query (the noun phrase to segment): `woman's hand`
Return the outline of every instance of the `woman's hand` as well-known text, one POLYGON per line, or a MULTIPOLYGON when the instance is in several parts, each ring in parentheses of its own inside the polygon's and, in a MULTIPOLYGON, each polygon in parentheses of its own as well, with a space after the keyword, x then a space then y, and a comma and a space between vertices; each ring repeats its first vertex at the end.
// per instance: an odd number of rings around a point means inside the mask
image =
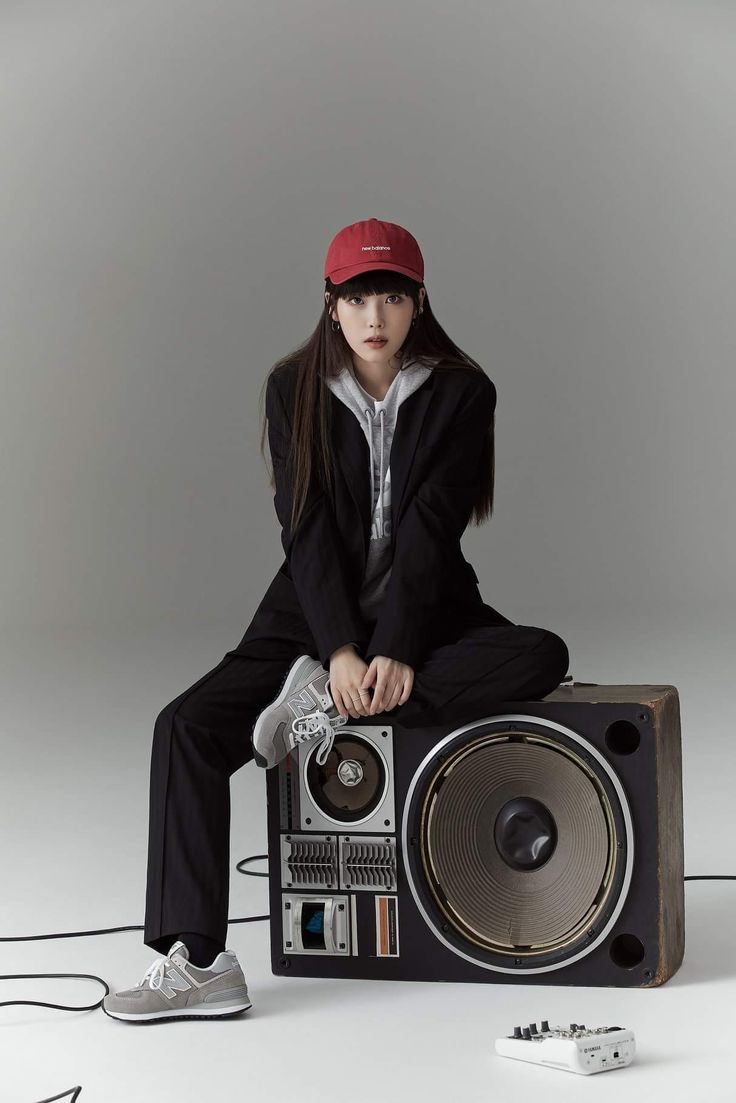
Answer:
POLYGON ((350 643, 332 652, 329 662, 330 683, 329 690, 340 715, 345 716, 349 714, 354 717, 369 715, 370 695, 369 690, 360 688, 368 666, 350 643))
POLYGON ((373 697, 368 715, 373 715, 381 711, 389 710, 408 701, 413 686, 414 672, 412 667, 397 660, 377 655, 372 660, 365 673, 361 686, 363 690, 375 685, 373 697))
POLYGON ((333 652, 330 661, 330 693, 341 716, 369 716, 404 703, 409 697, 413 686, 414 670, 408 665, 384 656, 375 656, 368 666, 351 645, 346 645, 333 652), (372 701, 370 695, 370 688, 375 685, 372 701))

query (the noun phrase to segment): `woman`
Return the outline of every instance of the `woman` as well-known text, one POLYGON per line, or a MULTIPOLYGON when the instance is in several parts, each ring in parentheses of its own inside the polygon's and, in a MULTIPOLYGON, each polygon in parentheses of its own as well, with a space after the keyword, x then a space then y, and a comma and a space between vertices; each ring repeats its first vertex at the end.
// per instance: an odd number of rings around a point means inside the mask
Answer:
POLYGON ((423 256, 413 235, 398 225, 370 218, 343 228, 331 241, 325 260, 325 312, 310 339, 273 367, 266 381, 266 407, 275 504, 285 556, 241 641, 222 662, 163 709, 155 724, 151 769, 149 846, 144 943, 161 954, 135 988, 105 998, 106 1013, 131 1021, 234 1014, 251 1007, 242 970, 233 952, 225 950, 229 897, 230 776, 253 757, 263 767, 274 767, 298 742, 316 741, 319 762, 328 758, 336 730, 349 719, 382 715, 405 727, 471 719, 491 713, 501 701, 543 698, 561 682, 570 659, 563 639, 546 629, 517 625, 481 600, 475 572, 462 555, 459 541, 468 523, 490 517, 493 506, 495 386, 480 366, 451 341, 432 313, 425 286, 423 256))

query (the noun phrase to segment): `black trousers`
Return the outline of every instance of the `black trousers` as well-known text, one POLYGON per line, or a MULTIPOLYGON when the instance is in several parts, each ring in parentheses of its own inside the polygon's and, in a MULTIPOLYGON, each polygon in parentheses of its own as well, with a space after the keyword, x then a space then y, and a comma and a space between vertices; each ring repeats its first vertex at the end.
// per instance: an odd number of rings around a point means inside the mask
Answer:
MULTIPOLYGON (((251 733, 257 716, 276 697, 288 668, 300 653, 317 654, 303 641, 276 638, 251 641, 227 653, 220 663, 162 709, 155 722, 151 759, 148 856, 144 943, 159 953, 167 952, 175 934, 193 931, 225 944, 228 931, 230 842, 230 776, 252 758, 251 733)), ((568 647, 558 635, 542 628, 514 624, 497 613, 498 624, 466 622, 457 636, 435 647, 415 674, 409 701, 379 715, 408 728, 455 721, 459 724, 492 713, 499 702, 513 700, 540 700, 557 687, 568 671, 568 647)))

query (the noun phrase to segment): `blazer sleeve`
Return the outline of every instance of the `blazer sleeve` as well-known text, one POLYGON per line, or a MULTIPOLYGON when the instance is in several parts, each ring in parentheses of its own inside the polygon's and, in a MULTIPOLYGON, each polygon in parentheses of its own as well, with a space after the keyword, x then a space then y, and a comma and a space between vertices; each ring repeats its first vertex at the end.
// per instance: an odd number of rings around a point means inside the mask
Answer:
POLYGON ((291 515, 294 483, 293 462, 289 453, 293 430, 273 373, 269 376, 266 392, 266 413, 268 425, 268 437, 275 482, 274 506, 281 528, 281 540, 300 605, 317 647, 318 659, 328 671, 330 655, 339 647, 358 639, 367 639, 368 632, 346 569, 347 555, 330 500, 313 479, 296 532, 291 531, 291 515))
POLYGON ((436 449, 435 456, 424 479, 418 486, 396 529, 393 564, 387 591, 365 655, 368 664, 376 654, 393 658, 416 668, 428 652, 430 629, 434 621, 445 613, 443 580, 447 571, 453 569, 457 561, 457 546, 470 518, 481 484, 480 462, 488 429, 493 427, 497 388, 484 372, 466 392, 436 449))

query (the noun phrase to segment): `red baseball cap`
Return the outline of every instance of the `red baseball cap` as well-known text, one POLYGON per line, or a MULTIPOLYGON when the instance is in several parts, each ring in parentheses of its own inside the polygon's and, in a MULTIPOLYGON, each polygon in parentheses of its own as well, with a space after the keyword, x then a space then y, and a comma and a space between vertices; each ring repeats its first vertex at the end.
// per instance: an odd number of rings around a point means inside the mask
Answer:
POLYGON ((424 261, 417 241, 405 228, 393 223, 373 218, 352 223, 340 230, 331 241, 326 254, 323 275, 334 283, 339 284, 365 271, 373 269, 387 269, 404 274, 420 283, 424 283, 424 261))

